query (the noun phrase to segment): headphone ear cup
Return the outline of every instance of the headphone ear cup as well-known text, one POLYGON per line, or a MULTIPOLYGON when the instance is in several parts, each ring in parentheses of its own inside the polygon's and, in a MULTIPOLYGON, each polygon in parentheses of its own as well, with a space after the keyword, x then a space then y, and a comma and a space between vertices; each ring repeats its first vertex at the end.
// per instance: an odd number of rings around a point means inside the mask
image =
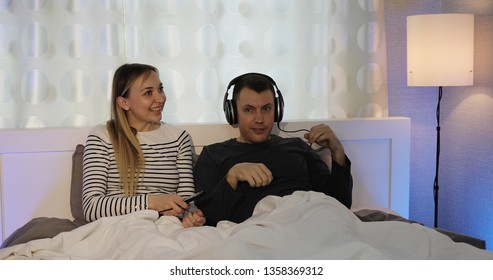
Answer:
MULTIPOLYGON (((277 95, 279 96, 275 98, 275 104, 274 121, 279 123, 280 122, 282 121, 283 115, 284 102, 283 101, 282 95, 277 95)), ((280 92, 277 93, 280 94, 280 92)))
POLYGON ((236 118, 236 114, 232 100, 226 100, 224 104, 224 109, 225 115, 227 122, 231 125, 235 125, 237 122, 236 118))

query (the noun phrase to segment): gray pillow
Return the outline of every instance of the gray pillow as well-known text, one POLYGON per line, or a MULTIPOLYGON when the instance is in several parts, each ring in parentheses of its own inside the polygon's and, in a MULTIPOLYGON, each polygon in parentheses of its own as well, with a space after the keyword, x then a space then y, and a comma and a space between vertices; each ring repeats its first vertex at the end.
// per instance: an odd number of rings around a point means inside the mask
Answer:
POLYGON ((76 222, 85 222, 85 219, 82 208, 82 165, 83 159, 84 145, 78 144, 76 147, 72 157, 72 169, 70 195, 70 201, 71 211, 72 215, 76 222))
POLYGON ((4 241, 0 247, 0 249, 6 247, 24 243, 28 242, 32 240, 46 238, 51 238, 57 235, 62 232, 70 231, 80 226, 74 222, 67 219, 54 218, 48 217, 39 217, 31 220, 13 233, 6 239, 4 241))

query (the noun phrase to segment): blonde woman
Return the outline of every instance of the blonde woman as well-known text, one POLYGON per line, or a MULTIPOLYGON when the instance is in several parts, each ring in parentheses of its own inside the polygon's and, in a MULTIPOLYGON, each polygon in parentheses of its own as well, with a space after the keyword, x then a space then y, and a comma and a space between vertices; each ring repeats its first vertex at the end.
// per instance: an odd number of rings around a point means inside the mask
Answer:
POLYGON ((161 121, 162 113, 166 100, 166 96, 156 68, 150 65, 140 64, 124 64, 117 69, 113 78, 111 105, 111 119, 105 124, 95 126, 88 135, 84 151, 83 172, 83 209, 86 220, 90 222, 103 217, 122 215, 141 210, 148 209, 156 210, 163 215, 183 216, 182 222, 185 227, 200 226, 206 222, 201 210, 190 210, 190 205, 184 202, 184 198, 194 194, 194 184, 192 166, 192 151, 190 135, 184 130, 161 121))

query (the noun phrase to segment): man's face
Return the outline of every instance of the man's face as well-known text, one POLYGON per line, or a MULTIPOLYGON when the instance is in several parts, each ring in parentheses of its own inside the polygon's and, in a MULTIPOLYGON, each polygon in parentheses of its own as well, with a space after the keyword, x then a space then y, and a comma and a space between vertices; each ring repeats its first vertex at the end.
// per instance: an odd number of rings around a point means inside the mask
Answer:
POLYGON ((260 143, 269 139, 274 123, 274 113, 275 109, 274 104, 274 95, 272 91, 268 89, 261 92, 260 93, 245 87, 239 93, 236 101, 238 117, 238 127, 240 132, 240 136, 237 140, 244 143, 260 143))

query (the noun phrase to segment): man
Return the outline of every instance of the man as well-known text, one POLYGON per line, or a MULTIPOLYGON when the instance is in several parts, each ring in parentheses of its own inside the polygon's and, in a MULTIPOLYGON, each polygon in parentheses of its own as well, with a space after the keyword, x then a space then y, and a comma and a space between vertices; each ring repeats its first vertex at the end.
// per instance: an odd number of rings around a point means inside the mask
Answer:
POLYGON ((269 195, 283 196, 291 194, 296 191, 315 191, 322 192, 335 198, 349 208, 352 202, 352 177, 350 171, 350 161, 345 154, 343 146, 330 127, 322 124, 313 127, 303 136, 310 144, 315 142, 322 147, 330 149, 332 157, 332 170, 329 169, 316 152, 310 149, 309 145, 299 138, 284 138, 271 134, 275 122, 281 122, 283 111, 283 98, 274 81, 266 75, 255 73, 249 73, 233 79, 229 85, 224 98, 224 108, 227 120, 232 125, 238 125, 240 135, 236 138, 206 146, 197 160, 194 169, 196 191, 205 190, 206 196, 196 201, 196 205, 203 211, 208 225, 215 225, 223 219, 239 223, 251 216, 255 206, 261 199, 269 195), (228 100, 228 89, 234 85, 232 100, 228 100))

